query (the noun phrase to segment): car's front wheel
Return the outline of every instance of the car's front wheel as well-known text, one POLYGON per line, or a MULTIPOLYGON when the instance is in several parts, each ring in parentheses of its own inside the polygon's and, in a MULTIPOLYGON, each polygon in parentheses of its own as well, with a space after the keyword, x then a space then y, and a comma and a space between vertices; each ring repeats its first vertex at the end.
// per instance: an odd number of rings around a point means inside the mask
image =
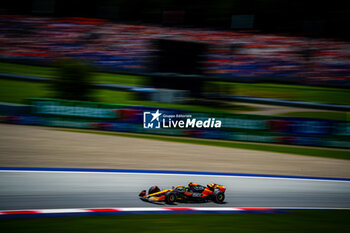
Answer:
POLYGON ((168 192, 167 194, 166 192, 165 198, 165 202, 168 204, 173 204, 176 200, 176 195, 172 192, 168 192))

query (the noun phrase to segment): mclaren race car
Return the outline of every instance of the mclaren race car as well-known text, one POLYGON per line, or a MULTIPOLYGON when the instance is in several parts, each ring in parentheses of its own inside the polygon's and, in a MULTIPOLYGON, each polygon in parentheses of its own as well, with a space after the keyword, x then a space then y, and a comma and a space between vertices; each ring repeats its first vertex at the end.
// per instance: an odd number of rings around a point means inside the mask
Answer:
POLYGON ((141 191, 139 195, 140 199, 144 201, 151 202, 164 202, 168 204, 172 204, 175 202, 204 202, 213 201, 217 203, 223 203, 225 198, 225 194, 226 188, 222 185, 212 183, 204 186, 190 182, 188 186, 183 186, 179 185, 170 189, 160 190, 159 186, 154 186, 150 187, 147 194, 146 190, 141 191))

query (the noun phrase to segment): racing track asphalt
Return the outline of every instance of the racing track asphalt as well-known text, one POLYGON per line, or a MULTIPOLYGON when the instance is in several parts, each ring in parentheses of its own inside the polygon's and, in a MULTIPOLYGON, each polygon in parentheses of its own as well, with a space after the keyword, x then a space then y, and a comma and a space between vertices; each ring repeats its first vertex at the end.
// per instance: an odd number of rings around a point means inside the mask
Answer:
POLYGON ((0 210, 37 209, 62 208, 86 208, 109 207, 164 207, 168 205, 158 205, 141 201, 137 195, 143 189, 147 189, 153 185, 158 185, 161 189, 180 184, 184 185, 191 181, 201 184, 205 184, 213 182, 227 186, 226 197, 226 203, 222 204, 211 203, 181 203, 169 207, 292 207, 315 208, 350 208, 350 181, 344 181, 293 179, 289 179, 258 177, 216 176, 204 176, 173 174, 150 174, 104 173, 66 172, 0 171, 0 210))

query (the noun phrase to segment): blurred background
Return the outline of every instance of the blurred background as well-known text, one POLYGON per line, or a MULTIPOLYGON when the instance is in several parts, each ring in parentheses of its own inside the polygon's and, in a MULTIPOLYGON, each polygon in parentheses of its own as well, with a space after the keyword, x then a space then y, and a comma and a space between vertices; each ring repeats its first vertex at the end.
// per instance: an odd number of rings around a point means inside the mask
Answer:
POLYGON ((15 0, 1 2, 0 9, 0 106, 1 121, 7 123, 82 128, 116 131, 160 134, 217 139, 350 148, 350 128, 348 112, 350 108, 350 55, 349 34, 346 26, 350 23, 350 9, 340 2, 259 0, 249 1, 238 0, 198 1, 142 0, 138 1, 108 0, 87 2, 79 0, 15 0), (147 130, 142 128, 142 112, 157 110, 168 113, 190 113, 198 118, 214 117, 223 121, 222 129, 176 129, 147 130))
MULTIPOLYGON (((2 0, 0 4, 0 167, 0 210, 29 210, 11 213, 34 213, 30 210, 45 209, 54 215, 51 209, 74 217, 73 208, 80 208, 143 207, 162 207, 139 201, 137 193, 154 185, 164 188, 193 181, 204 185, 213 182, 227 186, 227 203, 222 206, 247 207, 274 207, 323 208, 318 211, 299 211, 287 214, 182 215, 178 214, 125 216, 48 218, 17 220, 4 220, 0 224, 4 232, 37 232, 46 228, 53 232, 76 232, 78 228, 88 232, 113 232, 121 228, 128 232, 153 232, 166 229, 170 232, 213 232, 226 229, 238 232, 345 232, 349 229, 349 210, 322 210, 327 207, 349 208, 350 108, 350 9, 345 1, 288 0, 65 0, 2 0), (143 112, 157 112, 164 114, 190 115, 198 120, 213 118, 222 122, 221 128, 173 128, 143 129, 143 112), (172 171, 166 176, 151 174, 92 173, 83 168, 106 169, 127 169, 172 171), (248 174, 248 177, 211 176, 187 171, 248 174), (267 174, 275 177, 261 175, 256 182, 249 174, 267 174), (69 174, 65 169, 84 172, 69 174), (173 171, 186 171, 184 176, 173 171), (315 177, 333 177, 321 180, 315 177), (14 171, 20 167, 26 171, 14 171), (290 178, 275 178, 282 175, 290 178)), ((192 204, 188 203, 182 206, 219 206, 213 203, 192 204)), ((99 209, 97 215, 106 213, 112 209, 99 209)))

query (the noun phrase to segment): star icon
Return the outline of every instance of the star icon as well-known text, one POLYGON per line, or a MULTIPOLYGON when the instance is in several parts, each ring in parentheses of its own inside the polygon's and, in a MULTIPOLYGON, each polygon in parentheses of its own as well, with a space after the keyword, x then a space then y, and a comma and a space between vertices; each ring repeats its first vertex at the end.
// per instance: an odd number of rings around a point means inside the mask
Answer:
POLYGON ((159 120, 159 116, 163 113, 159 113, 159 108, 155 113, 151 113, 151 114, 153 117, 151 121, 152 123, 156 118, 158 122, 159 120))

